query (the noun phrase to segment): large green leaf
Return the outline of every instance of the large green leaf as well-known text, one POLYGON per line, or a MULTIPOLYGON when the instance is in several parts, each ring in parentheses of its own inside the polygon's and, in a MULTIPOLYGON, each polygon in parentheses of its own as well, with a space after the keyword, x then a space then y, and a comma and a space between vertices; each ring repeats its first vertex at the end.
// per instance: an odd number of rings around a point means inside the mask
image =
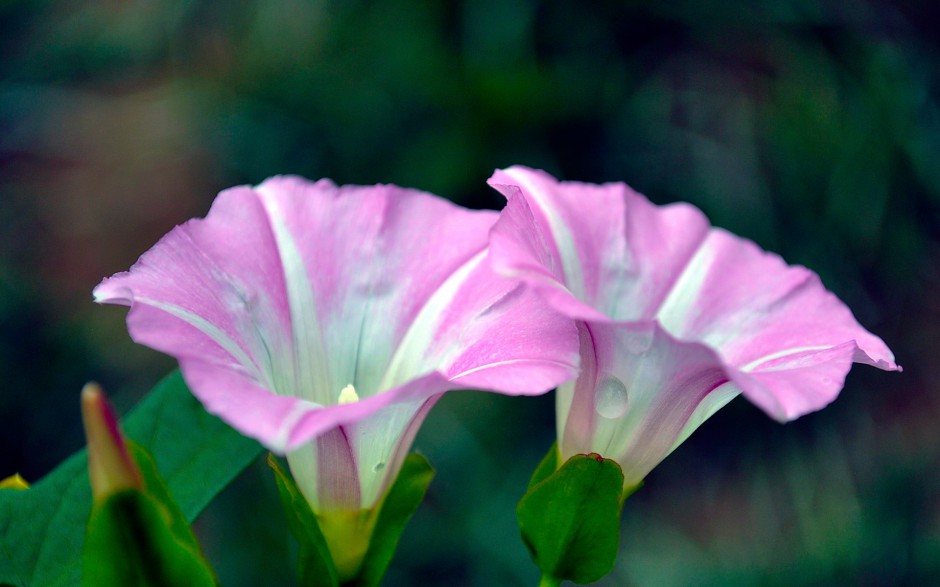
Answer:
MULTIPOLYGON (((217 493, 262 452, 259 443, 242 436, 213 416, 209 415, 188 390, 180 374, 175 372, 159 383, 123 422, 126 435, 150 452, 170 492, 187 520, 193 520, 217 493)), ((86 453, 82 449, 29 489, 21 491, 0 490, 0 583, 20 587, 41 585, 45 587, 72 586, 80 584, 82 547, 91 505, 86 453)), ((78 396, 76 392, 76 418, 78 411, 78 396)))
MULTIPOLYGON (((618 544, 623 488, 623 474, 617 462, 592 454, 573 456, 556 471, 545 477, 548 467, 544 460, 534 477, 542 479, 533 484, 519 503, 517 513, 522 538, 543 575, 543 585, 558 585, 563 579, 582 584, 596 581, 611 571, 616 558, 618 544)), ((554 446, 549 454, 551 459, 556 458, 557 450, 554 446)))

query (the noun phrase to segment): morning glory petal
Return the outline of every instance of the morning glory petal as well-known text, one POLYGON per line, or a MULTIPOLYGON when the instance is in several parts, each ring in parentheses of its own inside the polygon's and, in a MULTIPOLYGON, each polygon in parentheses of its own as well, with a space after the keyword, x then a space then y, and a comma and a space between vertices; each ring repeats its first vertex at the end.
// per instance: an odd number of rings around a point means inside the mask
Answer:
POLYGON ((129 305, 128 329, 135 341, 177 357, 194 393, 211 412, 235 420, 244 434, 269 439, 270 447, 284 450, 278 439, 282 435, 280 422, 293 411, 298 400, 289 396, 266 401, 271 393, 284 393, 291 385, 291 344, 290 315, 278 251, 266 212, 254 192, 244 187, 221 192, 205 220, 191 221, 172 230, 129 270, 104 280, 94 291, 96 302, 129 305))
POLYGON ((473 387, 511 394, 541 394, 578 373, 577 333, 571 320, 551 310, 536 296, 495 275, 488 261, 488 234, 498 215, 493 211, 469 211, 433 195, 394 186, 338 186, 327 180, 312 182, 296 177, 274 177, 254 188, 240 187, 221 192, 206 218, 192 220, 172 230, 128 271, 103 281, 95 290, 96 302, 129 305, 128 328, 134 340, 177 357, 188 384, 207 409, 276 452, 287 454, 305 495, 316 509, 373 506, 396 473, 424 416, 442 392, 459 387, 473 387))
POLYGON ((720 229, 713 229, 680 275, 656 316, 665 328, 679 338, 699 341, 717 350, 727 364, 755 377, 739 377, 746 396, 776 419, 789 420, 827 405, 837 396, 853 360, 888 370, 899 370, 893 355, 883 341, 860 326, 847 306, 825 288, 815 273, 801 266, 788 266, 779 256, 763 251, 755 244, 720 229))
POLYGON ((740 392, 777 420, 785 421, 824 407, 837 396, 854 361, 889 370, 900 370, 885 342, 860 326, 848 308, 822 285, 817 275, 804 267, 792 266, 749 241, 710 226, 704 215, 690 204, 656 206, 624 184, 595 185, 555 180, 548 174, 521 166, 496 172, 488 182, 509 200, 491 235, 491 264, 501 275, 527 285, 563 314, 580 321, 582 370, 578 381, 563 385, 558 396, 559 441, 564 455, 593 452, 618 459, 628 477, 641 478, 710 415, 740 392))
POLYGON ((708 233, 709 223, 700 211, 686 203, 657 207, 622 183, 597 185, 574 182, 561 183, 544 172, 516 166, 503 171, 496 171, 488 183, 508 197, 508 203, 492 233, 494 267, 506 276, 512 275, 538 288, 555 307, 572 317, 590 320, 636 320, 650 317, 668 293, 675 280, 708 233))
POLYGON ((740 388, 728 375, 726 367, 716 353, 705 345, 677 340, 654 322, 640 323, 628 324, 604 323, 582 323, 580 327, 583 360, 581 374, 577 381, 560 385, 556 402, 559 445, 563 461, 576 454, 584 453, 586 447, 603 455, 615 455, 623 470, 626 487, 636 485, 703 422, 740 393, 740 388))

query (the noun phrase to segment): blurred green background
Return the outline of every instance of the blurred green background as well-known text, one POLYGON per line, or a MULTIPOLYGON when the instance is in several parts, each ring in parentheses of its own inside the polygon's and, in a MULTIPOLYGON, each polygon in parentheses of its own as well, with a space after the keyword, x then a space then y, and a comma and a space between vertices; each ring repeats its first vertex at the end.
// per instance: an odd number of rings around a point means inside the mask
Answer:
MULTIPOLYGON (((123 413, 175 363, 128 340, 123 309, 93 305, 90 292, 101 278, 128 267, 171 226, 205 213, 218 190, 283 172, 360 184, 391 182, 436 192, 467 206, 498 208, 502 200, 484 184, 492 169, 517 163, 540 167, 568 180, 626 181, 658 203, 691 200, 722 226, 817 271, 866 326, 887 340, 906 370, 900 376, 858 366, 838 401, 821 412, 781 427, 740 398, 714 417, 648 477, 646 485, 626 503, 619 566, 601 585, 913 585, 940 582, 940 73, 940 16, 932 0, 787 1, 740 3, 715 1, 554 3, 517 0, 328 2, 302 0, 0 1, 0 478, 17 471, 34 481, 82 445, 77 392, 89 378, 103 382, 123 413)), ((458 586, 535 585, 538 577, 517 534, 513 510, 529 475, 554 437, 552 397, 522 400, 459 391, 443 399, 415 442, 439 470, 426 502, 407 530, 386 585, 458 586)), ((292 585, 294 554, 269 474, 261 462, 239 478, 196 523, 199 535, 225 586, 292 585)))

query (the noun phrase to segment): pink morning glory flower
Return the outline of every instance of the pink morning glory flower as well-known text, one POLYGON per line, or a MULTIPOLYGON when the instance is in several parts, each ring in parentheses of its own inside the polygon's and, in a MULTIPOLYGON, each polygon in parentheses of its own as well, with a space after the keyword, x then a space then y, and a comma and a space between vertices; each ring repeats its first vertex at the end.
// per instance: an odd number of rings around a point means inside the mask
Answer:
POLYGON ((711 226, 701 211, 686 203, 658 207, 622 183, 599 185, 559 181, 541 171, 516 166, 496 172, 488 182, 509 200, 491 236, 491 259, 495 269, 540 293, 553 307, 579 322, 582 368, 579 378, 558 388, 556 404, 559 449, 562 461, 575 454, 595 452, 617 461, 624 471, 626 488, 634 486, 711 415, 740 393, 780 422, 820 409, 836 398, 853 361, 888 370, 900 370, 885 342, 859 325, 848 308, 822 285, 817 274, 801 266, 788 266, 779 256, 763 251, 752 242, 711 226))
POLYGON ((221 192, 205 219, 194 219, 170 231, 129 270, 104 280, 94 291, 96 302, 130 305, 127 323, 133 340, 176 357, 187 383, 206 409, 277 453, 285 453, 297 482, 314 511, 357 511, 375 506, 393 481, 423 419, 442 392, 457 388, 477 388, 508 394, 539 394, 576 375, 578 359, 577 327, 529 293, 492 273, 487 257, 488 232, 498 217, 495 211, 469 211, 433 195, 392 186, 337 186, 325 179, 314 183, 295 177, 273 177, 254 188, 238 187, 221 192))

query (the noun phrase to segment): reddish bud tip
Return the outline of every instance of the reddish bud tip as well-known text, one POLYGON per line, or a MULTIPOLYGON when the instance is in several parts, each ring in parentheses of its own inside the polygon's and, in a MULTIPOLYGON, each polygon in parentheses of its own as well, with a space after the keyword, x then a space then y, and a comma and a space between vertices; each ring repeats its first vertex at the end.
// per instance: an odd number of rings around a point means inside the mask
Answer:
POLYGON ((88 447, 89 474, 94 498, 100 500, 120 490, 132 488, 141 488, 142 484, 136 467, 128 452, 113 412, 100 386, 94 383, 87 383, 81 391, 81 409, 88 447))

